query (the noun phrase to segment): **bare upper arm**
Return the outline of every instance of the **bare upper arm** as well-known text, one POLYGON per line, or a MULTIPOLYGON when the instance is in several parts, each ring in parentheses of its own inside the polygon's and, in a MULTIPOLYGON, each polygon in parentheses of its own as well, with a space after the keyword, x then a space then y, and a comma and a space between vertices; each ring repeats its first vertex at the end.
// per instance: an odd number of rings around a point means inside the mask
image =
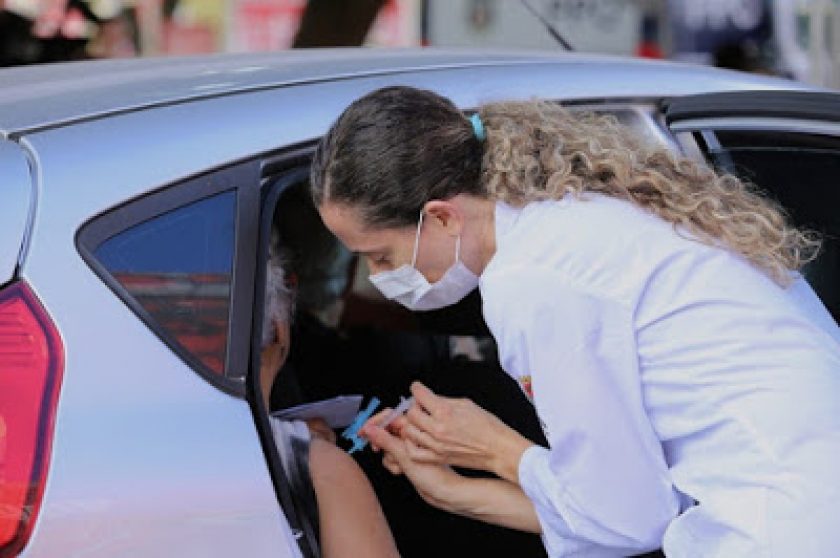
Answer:
POLYGON ((318 502, 322 552, 325 558, 368 556, 374 557, 381 556, 393 557, 398 555, 395 543, 377 498, 367 478, 352 457, 334 445, 320 438, 313 438, 310 447, 310 470, 318 502))

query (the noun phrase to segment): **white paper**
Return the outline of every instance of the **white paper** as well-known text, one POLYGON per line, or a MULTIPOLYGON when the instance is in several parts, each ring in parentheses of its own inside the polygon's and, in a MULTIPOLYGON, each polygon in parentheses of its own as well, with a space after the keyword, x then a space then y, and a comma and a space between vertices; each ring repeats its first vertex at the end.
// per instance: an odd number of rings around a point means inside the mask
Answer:
POLYGON ((274 412, 272 416, 286 420, 296 419, 301 420, 321 418, 333 429, 344 428, 350 424, 358 413, 363 399, 363 395, 342 395, 330 399, 303 404, 274 412))

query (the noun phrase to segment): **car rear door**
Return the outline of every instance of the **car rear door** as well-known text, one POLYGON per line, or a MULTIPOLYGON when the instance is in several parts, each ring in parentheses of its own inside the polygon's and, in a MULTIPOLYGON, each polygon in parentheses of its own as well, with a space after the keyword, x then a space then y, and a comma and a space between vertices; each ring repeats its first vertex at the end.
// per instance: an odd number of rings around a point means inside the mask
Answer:
POLYGON ((797 225, 815 230, 823 235, 823 248, 818 258, 806 266, 803 272, 834 318, 840 322, 840 188, 837 178, 840 174, 840 94, 824 92, 774 91, 744 91, 687 96, 670 101, 666 110, 666 122, 685 150, 699 152, 713 165, 750 181, 783 206, 797 225))
POLYGON ((24 243, 30 216, 33 192, 28 163, 24 152, 17 143, 0 138, 0 285, 7 283, 14 277, 24 243))
POLYGON ((266 149, 249 141, 265 116, 254 114, 241 98, 198 101, 116 115, 33 132, 20 138, 37 172, 38 213, 17 278, 29 284, 57 328, 64 350, 64 376, 54 418, 55 429, 41 507, 23 555, 30 557, 46 556, 185 555, 301 556, 278 502, 245 388, 249 359, 255 244, 259 206, 258 155, 266 149))

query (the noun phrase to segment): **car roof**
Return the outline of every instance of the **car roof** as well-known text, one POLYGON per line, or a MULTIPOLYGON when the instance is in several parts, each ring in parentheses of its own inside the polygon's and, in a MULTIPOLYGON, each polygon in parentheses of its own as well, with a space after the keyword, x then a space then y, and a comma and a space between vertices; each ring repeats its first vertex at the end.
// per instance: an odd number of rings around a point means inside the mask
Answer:
MULTIPOLYGON (((734 74, 706 67, 647 60, 550 51, 443 49, 432 48, 398 49, 354 48, 289 50, 266 53, 232 54, 180 57, 159 57, 75 62, 21 67, 0 70, 0 136, 7 136, 132 110, 196 99, 269 88, 366 76, 478 67, 536 64, 562 66, 564 71, 585 70, 590 77, 592 67, 603 67, 605 80, 616 66, 631 69, 641 82, 647 73, 657 76, 650 88, 652 95, 662 91, 662 70, 672 73, 675 80, 687 72, 707 74, 708 81, 729 84, 724 89, 731 88, 734 74)), ((794 83, 767 77, 737 74, 737 80, 747 88, 793 88, 794 83)), ((609 82, 593 83, 593 93, 603 98, 609 87, 609 82)))

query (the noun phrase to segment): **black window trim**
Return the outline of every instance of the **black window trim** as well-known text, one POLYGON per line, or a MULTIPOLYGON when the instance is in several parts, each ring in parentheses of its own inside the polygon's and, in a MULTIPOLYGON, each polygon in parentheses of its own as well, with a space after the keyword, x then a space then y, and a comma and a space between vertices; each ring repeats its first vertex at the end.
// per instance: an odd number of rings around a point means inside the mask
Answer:
POLYGON ((665 110, 666 120, 670 127, 678 122, 696 120, 703 118, 749 117, 787 119, 802 119, 806 120, 836 122, 840 121, 840 95, 835 92, 801 89, 803 90, 746 90, 705 93, 675 97, 666 102, 665 110))
POLYGON ((734 168, 730 160, 727 164, 725 150, 721 148, 716 132, 733 131, 755 132, 774 131, 840 137, 840 123, 789 117, 759 117, 733 114, 727 116, 690 118, 669 123, 669 128, 684 153, 724 153, 722 168, 731 172, 734 168))
POLYGON ((235 397, 244 398, 246 394, 245 378, 248 371, 251 313, 254 294, 253 290, 259 209, 259 184, 260 162, 258 158, 202 172, 129 200, 90 219, 78 229, 75 240, 77 250, 86 263, 114 294, 134 312, 148 328, 184 362, 210 384, 235 397), (108 271, 92 254, 101 243, 131 227, 183 206, 229 191, 236 193, 235 217, 234 258, 232 263, 231 290, 224 375, 214 372, 195 356, 178 344, 108 271))
MULTIPOLYGON (((250 338, 251 370, 247 384, 247 398, 251 403, 254 419, 280 507, 293 531, 302 531, 295 512, 290 481, 283 469, 269 421, 269 413, 260 394, 259 371, 261 347, 261 335, 255 334, 262 329, 264 304, 256 304, 264 300, 268 247, 275 208, 282 194, 287 188, 308 178, 313 146, 290 149, 276 156, 265 158, 260 166, 261 189, 259 218, 253 221, 259 226, 257 240, 253 243, 256 253, 255 293, 264 293, 254 296, 252 303, 252 318, 251 331, 256 332, 250 338)), ((316 555, 307 543, 304 536, 297 540, 302 555, 308 558, 316 555)))

